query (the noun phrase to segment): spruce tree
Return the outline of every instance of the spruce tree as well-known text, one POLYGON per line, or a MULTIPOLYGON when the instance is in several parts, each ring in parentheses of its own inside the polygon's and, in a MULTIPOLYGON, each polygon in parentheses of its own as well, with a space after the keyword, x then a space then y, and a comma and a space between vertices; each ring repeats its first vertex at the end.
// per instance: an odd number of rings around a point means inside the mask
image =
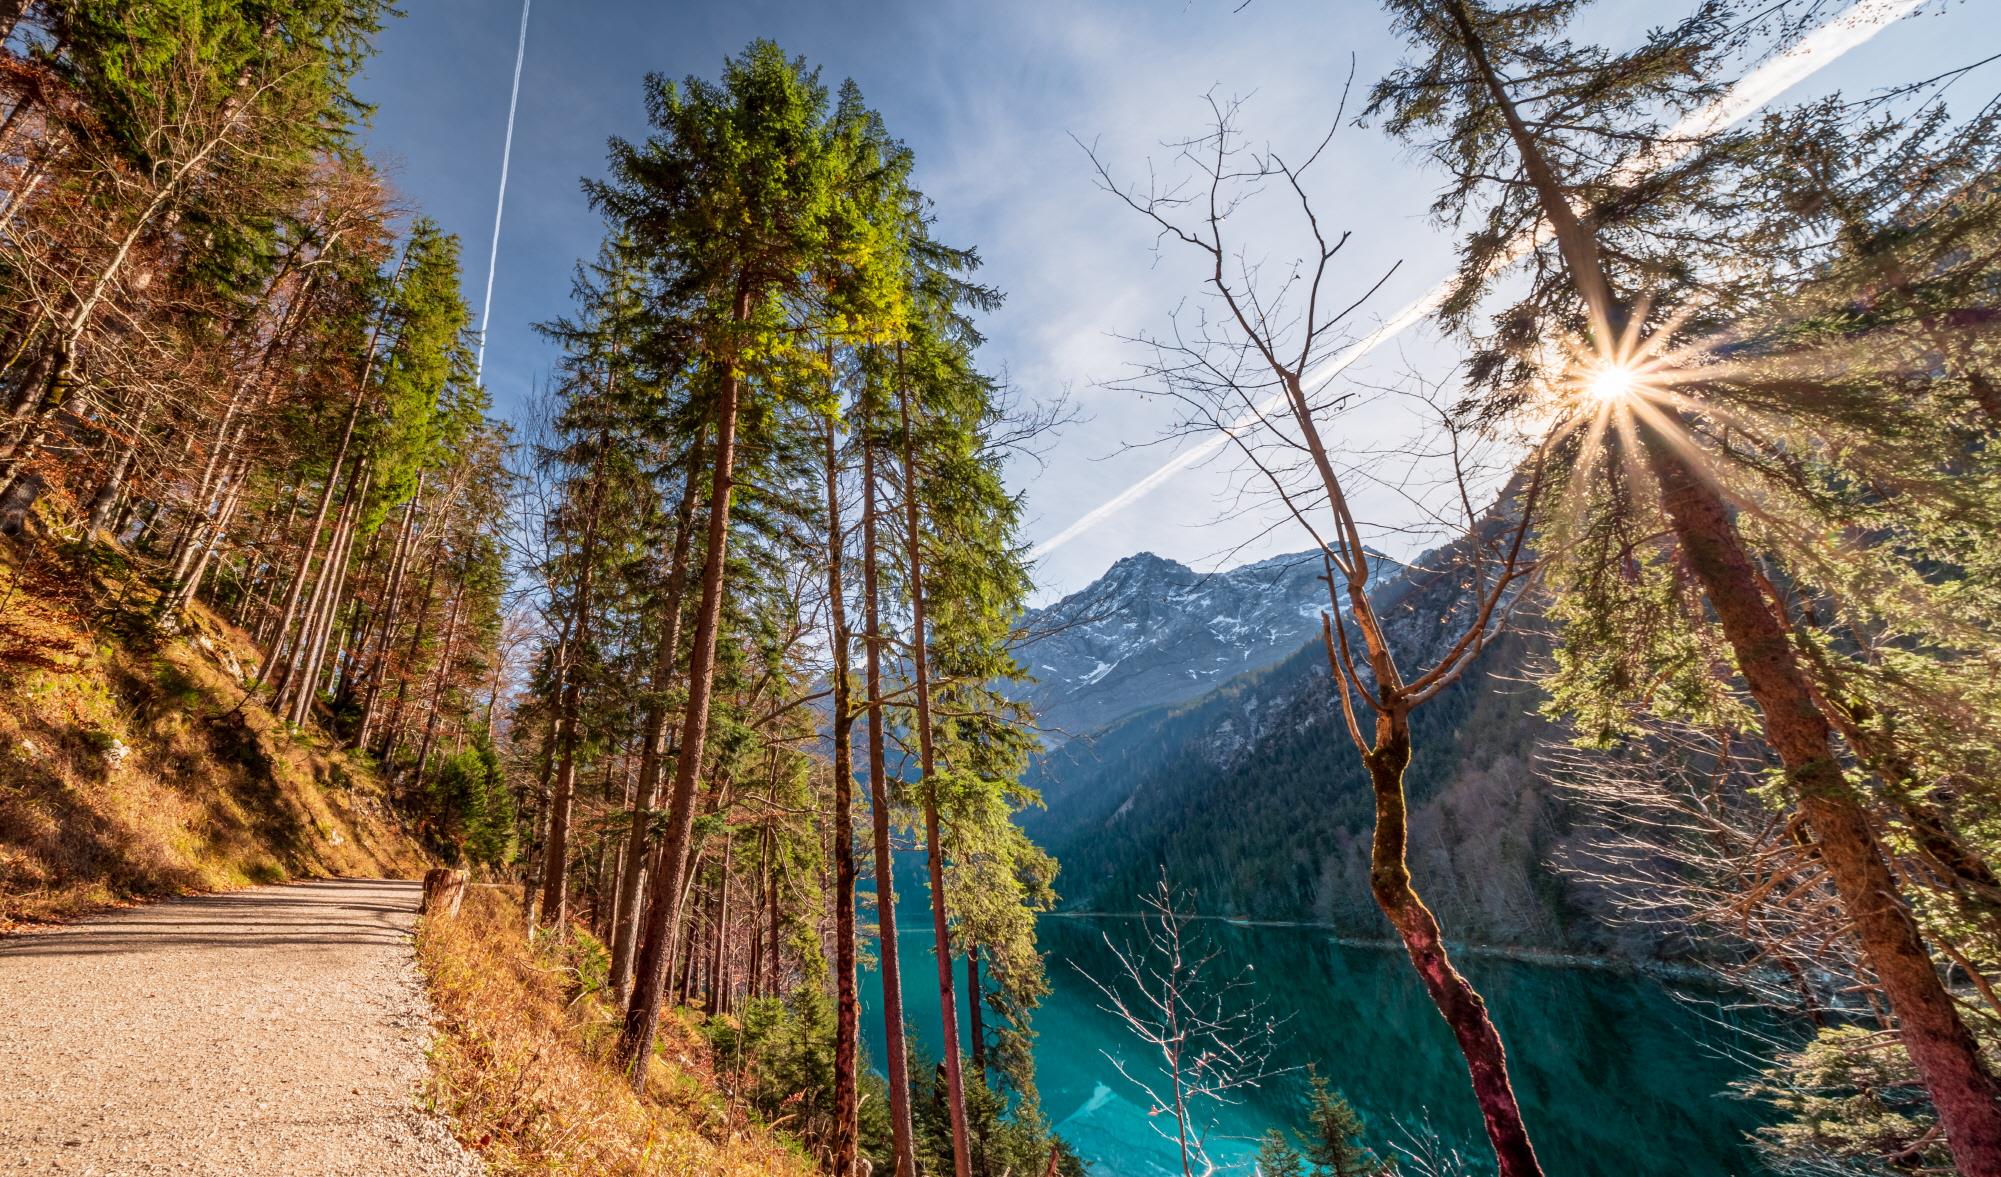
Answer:
POLYGON ((703 573, 688 669, 689 690, 662 847, 655 861, 648 912, 618 1054, 636 1087, 643 1087, 682 898, 678 885, 689 858, 696 785, 702 769, 727 568, 727 549, 739 427, 771 413, 797 370, 801 343, 789 329, 788 313, 826 226, 825 90, 803 63, 786 58, 774 45, 761 41, 727 63, 721 84, 690 77, 682 88, 657 77, 649 81, 648 107, 655 134, 642 144, 613 141, 612 180, 589 185, 589 194, 662 277, 658 298, 684 310, 702 368, 713 438, 703 573))

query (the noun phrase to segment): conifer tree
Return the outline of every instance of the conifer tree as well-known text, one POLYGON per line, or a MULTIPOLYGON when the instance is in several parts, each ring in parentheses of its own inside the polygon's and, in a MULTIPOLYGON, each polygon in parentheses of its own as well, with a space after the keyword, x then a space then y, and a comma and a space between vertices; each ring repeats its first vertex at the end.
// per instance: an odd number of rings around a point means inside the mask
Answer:
POLYGON ((685 311, 713 432, 702 587, 694 623, 688 673, 689 689, 662 847, 655 862, 633 990, 618 1050, 636 1086, 643 1086, 681 902, 678 884, 686 868, 694 822, 694 792, 702 768, 726 575, 738 427, 771 412, 788 389, 800 345, 787 329, 788 297, 795 294, 825 228, 825 90, 805 67, 762 41, 728 63, 720 85, 691 77, 682 88, 657 77, 649 82, 648 109, 656 133, 644 143, 613 142, 613 180, 589 186, 591 196, 664 278, 655 297, 685 311))
POLYGON ((1340 1092, 1334 1090, 1323 1075, 1310 1074, 1307 1112, 1308 1126, 1304 1155, 1316 1173, 1331 1177, 1378 1177, 1391 1171, 1363 1142, 1367 1124, 1340 1092))
MULTIPOLYGON (((1536 340, 1581 339, 1596 419, 1616 418, 1619 444, 1631 444, 1677 542, 1680 561, 1700 584, 1716 625, 1760 714, 1763 735, 1785 769, 1786 782, 1921 1076, 1931 1091, 1960 1169, 1968 1173, 2001 1173, 2001 1091, 1935 968, 1858 791, 1846 774, 1834 727, 1713 474, 1695 465, 1711 384, 1697 377, 1658 397, 1644 387, 1644 359, 1672 351, 1678 330, 1675 273, 1685 272, 1688 235, 1681 235, 1681 271, 1645 265, 1667 251, 1637 247, 1654 227, 1673 225, 1710 191, 1703 173, 1741 146, 1736 136, 1714 135, 1686 147, 1686 161, 1663 175, 1644 154, 1660 119, 1693 107, 1708 95, 1719 59, 1731 47, 1725 9, 1711 5, 1628 56, 1574 46, 1560 37, 1576 5, 1491 6, 1467 0, 1397 0, 1389 5, 1400 27, 1428 55, 1379 83, 1371 104, 1401 134, 1441 132, 1433 152, 1459 179, 1442 204, 1451 211, 1483 199, 1489 228, 1467 261, 1459 308, 1486 288, 1511 236, 1545 223, 1562 269, 1543 272, 1530 299, 1511 312, 1497 353, 1526 357, 1536 340), (1496 184, 1494 175, 1519 175, 1520 185, 1496 184)), ((1528 376, 1492 363, 1473 374, 1518 396, 1528 376)))
POLYGON ((1307 1170, 1301 1154, 1287 1140, 1279 1129, 1269 1129, 1259 1138, 1259 1146, 1252 1163, 1253 1172, 1258 1177, 1307 1177, 1307 1170))

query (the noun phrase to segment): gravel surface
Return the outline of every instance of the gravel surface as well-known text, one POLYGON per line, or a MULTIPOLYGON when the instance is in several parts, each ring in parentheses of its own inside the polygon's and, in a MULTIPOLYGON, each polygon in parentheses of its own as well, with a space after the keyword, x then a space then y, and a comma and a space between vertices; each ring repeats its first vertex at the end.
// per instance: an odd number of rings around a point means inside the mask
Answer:
POLYGON ((432 1032, 410 937, 421 890, 414 882, 339 879, 175 900, 0 942, 0 1173, 179 1174, 476 1177, 482 1167, 451 1138, 444 1123, 415 1104, 432 1032))

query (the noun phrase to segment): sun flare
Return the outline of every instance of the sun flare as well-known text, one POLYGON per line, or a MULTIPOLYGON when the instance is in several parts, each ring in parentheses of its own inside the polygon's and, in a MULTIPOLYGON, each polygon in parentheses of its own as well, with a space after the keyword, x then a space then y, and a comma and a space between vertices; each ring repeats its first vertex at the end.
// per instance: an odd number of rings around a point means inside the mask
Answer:
POLYGON ((1584 385, 1585 394, 1593 402, 1600 405, 1611 405, 1624 401, 1636 392, 1640 378, 1633 367, 1623 363, 1610 362, 1602 365, 1590 374, 1584 385))

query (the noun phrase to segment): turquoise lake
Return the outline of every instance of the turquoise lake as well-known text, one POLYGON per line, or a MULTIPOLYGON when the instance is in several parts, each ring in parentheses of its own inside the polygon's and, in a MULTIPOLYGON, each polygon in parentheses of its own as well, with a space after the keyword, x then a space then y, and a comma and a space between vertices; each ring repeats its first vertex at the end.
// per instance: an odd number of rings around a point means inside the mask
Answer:
MULTIPOLYGON (((1733 1011, 1717 992, 1619 971, 1532 963, 1463 953, 1455 960, 1488 1000, 1509 1051, 1517 1091, 1546 1169, 1554 1177, 1696 1177, 1763 1172, 1744 1137, 1761 1123, 1759 1106, 1733 1096, 1730 1089, 1768 1049, 1771 1022, 1756 1013, 1733 1011)), ((1289 1019, 1281 1030, 1283 1062, 1317 1067, 1364 1113, 1378 1147, 1403 1138, 1398 1125, 1433 1134, 1469 1161, 1466 1172, 1492 1171, 1461 1061, 1448 1031, 1423 994, 1405 957, 1392 949, 1344 945, 1322 930, 1203 921, 1230 968, 1249 967, 1272 1014, 1289 1019)), ((1121 1077, 1110 1058, 1145 1067, 1149 1060, 1084 975, 1112 976, 1105 935, 1123 944, 1138 933, 1133 922, 1115 917, 1050 916, 1039 925, 1053 991, 1036 1016, 1038 1081, 1047 1116, 1102 1177, 1152 1177, 1179 1172, 1170 1116, 1149 1116, 1138 1089, 1121 1077)), ((1247 1173, 1256 1137, 1268 1127, 1296 1124, 1305 1077, 1292 1073, 1253 1093, 1240 1106, 1205 1109, 1210 1155, 1230 1172, 1247 1173)), ((906 1015, 930 1058, 938 1054, 938 1000, 929 924, 919 923, 922 886, 900 894, 906 1015)), ((863 1033, 872 1059, 883 1057, 879 974, 863 974, 863 1033)))

